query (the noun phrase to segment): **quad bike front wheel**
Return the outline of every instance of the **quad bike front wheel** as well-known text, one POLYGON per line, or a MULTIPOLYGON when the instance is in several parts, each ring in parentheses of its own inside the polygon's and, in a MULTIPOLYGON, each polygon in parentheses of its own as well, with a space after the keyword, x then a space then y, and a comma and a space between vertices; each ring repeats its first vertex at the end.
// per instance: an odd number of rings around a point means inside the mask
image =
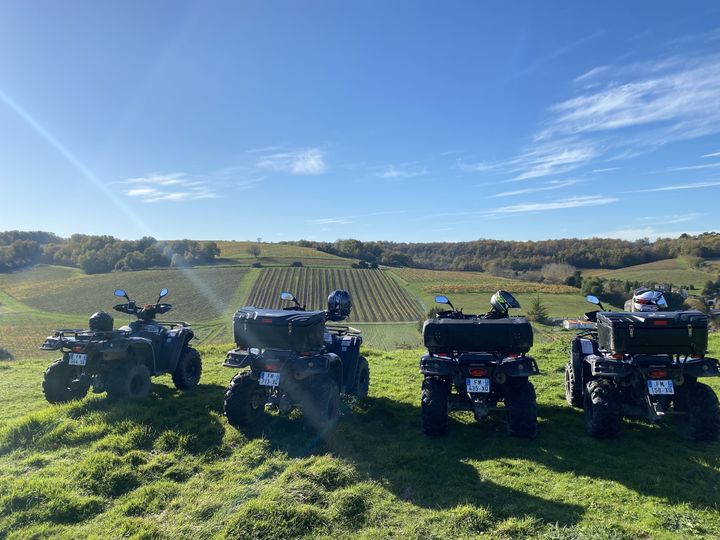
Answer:
POLYGON ((195 387, 199 383, 202 372, 202 362, 199 352, 195 349, 189 346, 184 348, 175 370, 172 374, 172 379, 176 387, 181 390, 187 390, 195 387))
POLYGON ((151 377, 150 372, 145 364, 133 363, 122 362, 113 368, 109 375, 107 385, 107 397, 112 400, 129 399, 140 399, 148 396, 151 388, 151 377))
POLYGON ((249 425, 257 421, 264 411, 265 405, 267 400, 267 396, 263 388, 259 386, 258 382, 252 378, 252 373, 249 371, 243 371, 234 376, 225 392, 223 410, 229 424, 238 429, 249 425))
POLYGON ((576 363, 571 360, 566 364, 564 381, 565 387, 565 395, 567 403, 573 407, 579 408, 583 408, 583 393, 581 372, 576 369, 576 363))
POLYGON ((696 382, 688 382, 678 387, 674 403, 674 407, 677 412, 686 413, 677 416, 678 430, 684 438, 694 441, 712 441, 717 440, 720 433, 720 407, 717 396, 710 386, 696 382))
POLYGON ((339 419, 341 402, 339 388, 336 382, 329 377, 323 376, 305 385, 302 391, 303 396, 300 404, 300 408, 305 420, 313 431, 321 434, 325 433, 333 427, 339 419))
POLYGON ((45 397, 48 402, 53 404, 64 403, 75 400, 81 399, 87 394, 89 387, 86 385, 73 385, 72 382, 76 377, 76 370, 65 359, 61 358, 51 364, 45 372, 42 386, 45 397))
POLYGON ((620 433, 623 417, 620 396, 613 381, 602 379, 595 379, 587 382, 584 398, 584 415, 588 434, 596 438, 610 438, 615 437, 620 433))
POLYGON ((367 398, 369 390, 370 374, 368 362, 363 356, 360 356, 358 362, 358 369, 355 386, 353 390, 352 394, 361 399, 367 398))
POLYGON ((518 437, 529 438, 534 438, 537 434, 537 412, 536 395, 534 387, 530 381, 524 377, 519 377, 515 378, 509 378, 505 385, 505 402, 507 409, 507 429, 510 434, 518 437))
POLYGON ((426 377, 423 382, 422 387, 421 409, 422 423, 422 429, 425 434, 429 436, 439 436, 446 435, 448 431, 449 416, 448 387, 444 381, 433 377, 426 377))

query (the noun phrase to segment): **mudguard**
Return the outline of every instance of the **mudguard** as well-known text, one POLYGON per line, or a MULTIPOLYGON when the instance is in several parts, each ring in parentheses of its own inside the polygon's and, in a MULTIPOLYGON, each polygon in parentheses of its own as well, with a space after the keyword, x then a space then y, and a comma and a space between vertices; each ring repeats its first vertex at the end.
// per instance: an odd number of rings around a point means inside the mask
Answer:
POLYGON ((536 361, 533 357, 525 355, 517 358, 509 357, 503 359, 496 369, 496 373, 503 373, 509 377, 527 377, 539 374, 539 369, 536 361))
POLYGON ((233 349, 227 353, 223 366, 232 368, 239 369, 249 366, 251 364, 252 356, 244 349, 233 349))
POLYGON ((622 378, 628 376, 633 372, 634 368, 626 363, 613 359, 606 358, 595 355, 590 355, 585 357, 585 362, 587 362, 590 368, 591 375, 599 377, 617 377, 622 378))
POLYGON ((430 354, 426 354, 421 357, 420 364, 420 372, 425 375, 440 376, 451 376, 454 365, 454 361, 449 358, 440 357, 430 354))
POLYGON ((703 377, 720 376, 720 363, 717 359, 711 358, 691 358, 680 363, 683 368, 683 373, 697 377, 703 377))

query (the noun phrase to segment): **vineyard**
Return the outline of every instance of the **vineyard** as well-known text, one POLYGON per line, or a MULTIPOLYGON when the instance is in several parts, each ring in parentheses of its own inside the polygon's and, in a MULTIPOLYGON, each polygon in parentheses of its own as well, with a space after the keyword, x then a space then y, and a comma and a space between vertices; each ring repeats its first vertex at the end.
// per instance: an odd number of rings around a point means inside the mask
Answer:
POLYGON ((229 260, 242 264, 249 264, 253 262, 258 262, 265 266, 287 266, 296 261, 300 262, 305 266, 334 267, 349 267, 353 260, 326 253, 310 248, 291 245, 264 243, 221 241, 217 243, 222 259, 229 260), (250 247, 257 247, 259 252, 257 257, 250 253, 250 247))
POLYGON ((367 270, 324 268, 268 268, 263 270, 251 290, 247 304, 271 308, 279 308, 282 304, 278 294, 283 291, 291 292, 311 309, 325 309, 327 296, 333 289, 345 289, 351 293, 353 300, 353 312, 348 321, 377 321, 384 322, 417 320, 422 315, 418 303, 386 272, 381 270, 367 270))

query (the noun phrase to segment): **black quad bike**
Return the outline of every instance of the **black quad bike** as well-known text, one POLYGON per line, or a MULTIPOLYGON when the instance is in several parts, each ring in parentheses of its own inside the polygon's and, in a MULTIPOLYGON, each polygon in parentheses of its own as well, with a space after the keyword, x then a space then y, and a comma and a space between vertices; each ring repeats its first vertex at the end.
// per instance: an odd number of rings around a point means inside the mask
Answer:
POLYGON ((699 311, 610 312, 605 310, 597 297, 590 295, 585 298, 600 307, 600 311, 586 312, 586 319, 596 323, 596 328, 580 332, 572 341, 570 359, 565 368, 565 392, 567 403, 584 410, 587 433, 596 438, 614 437, 619 434, 624 417, 639 418, 654 424, 672 415, 676 418, 679 431, 687 439, 701 441, 716 440, 720 432, 720 409, 717 396, 708 385, 698 382, 699 377, 720 376, 720 365, 717 359, 707 357, 708 317, 699 311))
POLYGON ((366 398, 369 386, 369 368, 366 359, 360 355, 361 336, 359 331, 348 326, 326 325, 327 321, 342 322, 351 312, 351 296, 345 291, 334 291, 328 298, 328 310, 309 311, 289 292, 281 292, 281 300, 293 302, 292 306, 279 310, 245 307, 237 311, 233 320, 233 330, 237 348, 228 352, 224 366, 243 370, 233 377, 225 393, 224 413, 232 427, 241 428, 257 422, 267 406, 286 416, 297 408, 312 430, 323 433, 333 426, 339 417, 341 393, 366 398))
POLYGON ((171 373, 175 385, 178 389, 185 390, 195 387, 200 379, 202 368, 200 354, 188 344, 194 335, 190 326, 183 322, 157 322, 154 317, 168 312, 173 306, 159 301, 168 294, 167 288, 163 288, 155 304, 139 305, 128 297, 124 290, 117 289, 114 294, 127 299, 127 303, 115 305, 115 310, 138 318, 128 325, 114 330, 112 317, 106 312, 95 313, 90 319, 88 330, 57 330, 45 340, 41 349, 48 351, 63 351, 63 356, 50 365, 44 374, 43 389, 47 401, 51 403, 62 403, 83 398, 92 385, 94 394, 106 391, 109 399, 138 398, 147 396, 150 390, 151 376, 171 373))
POLYGON ((419 369, 423 376, 421 410, 423 433, 432 436, 445 435, 448 430, 448 415, 451 410, 472 411, 477 422, 496 411, 505 411, 508 431, 515 436, 533 438, 537 432, 537 411, 535 390, 528 377, 540 373, 535 359, 526 354, 533 344, 532 327, 525 318, 507 316, 507 307, 520 307, 518 302, 506 291, 498 291, 491 302, 493 309, 485 315, 471 315, 455 309, 446 296, 436 296, 436 302, 449 305, 450 309, 437 314, 436 318, 425 321, 423 328, 423 339, 429 353, 422 356, 419 369), (495 299, 501 293, 508 301, 505 308, 501 304, 497 309, 495 299), (501 401, 505 407, 497 407, 501 401))

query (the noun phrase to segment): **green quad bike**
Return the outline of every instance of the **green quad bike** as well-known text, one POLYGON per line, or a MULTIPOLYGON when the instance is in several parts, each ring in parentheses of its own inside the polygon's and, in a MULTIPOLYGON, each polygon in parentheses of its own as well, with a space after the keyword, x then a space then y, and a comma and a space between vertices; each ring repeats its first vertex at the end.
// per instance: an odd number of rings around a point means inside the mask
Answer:
POLYGON ((565 393, 568 404, 583 409, 587 433, 596 438, 616 437, 620 432, 624 417, 638 418, 653 424, 673 416, 682 435, 691 441, 715 441, 720 434, 720 408, 716 394, 711 387, 698 381, 702 377, 720 377, 720 363, 716 359, 707 357, 708 317, 699 311, 662 311, 666 305, 660 297, 654 311, 606 312, 597 297, 589 295, 585 298, 602 310, 585 313, 586 319, 595 324, 595 328, 582 331, 572 340, 570 358, 565 368, 565 393))
POLYGON ((309 311, 289 292, 281 292, 281 299, 293 304, 280 311, 249 306, 238 309, 233 320, 233 330, 237 348, 228 352, 223 366, 242 370, 234 376, 225 393, 224 412, 229 424, 239 429, 259 422, 266 406, 286 416, 296 409, 300 411, 307 427, 321 435, 332 428, 339 418, 342 394, 364 399, 368 394, 370 372, 367 361, 360 353, 362 338, 360 331, 347 326, 325 324, 344 320, 351 312, 351 298, 347 291, 337 290, 328 295, 328 310, 309 311))
POLYGON ((447 435, 449 423, 449 412, 453 410, 472 411, 478 422, 495 412, 506 412, 507 430, 512 435, 525 438, 534 438, 537 433, 537 415, 536 394, 529 377, 540 373, 535 359, 526 354, 533 345, 532 325, 524 318, 507 315, 509 308, 519 308, 520 304, 510 293, 500 290, 491 297, 491 311, 483 315, 471 315, 455 309, 447 296, 436 296, 435 301, 449 306, 449 310, 439 312, 434 319, 426 320, 423 326, 423 340, 429 354, 423 355, 420 362, 420 371, 423 376, 421 406, 422 430, 428 436, 447 435))
POLYGON ((51 351, 62 351, 63 356, 51 364, 45 372, 43 383, 43 391, 48 403, 61 403, 82 399, 91 387, 94 393, 107 392, 107 397, 114 400, 142 398, 149 394, 152 376, 170 373, 176 388, 183 390, 191 389, 199 383, 202 370, 201 358, 197 350, 188 345, 195 336, 190 326, 183 322, 160 322, 155 320, 156 315, 167 313, 173 306, 159 301, 168 294, 168 288, 163 288, 155 304, 139 305, 128 297, 124 290, 119 289, 113 294, 127 299, 127 303, 115 305, 114 310, 137 317, 128 325, 113 331, 113 318, 106 312, 97 312, 90 317, 89 329, 57 330, 43 342, 40 350, 51 351))

